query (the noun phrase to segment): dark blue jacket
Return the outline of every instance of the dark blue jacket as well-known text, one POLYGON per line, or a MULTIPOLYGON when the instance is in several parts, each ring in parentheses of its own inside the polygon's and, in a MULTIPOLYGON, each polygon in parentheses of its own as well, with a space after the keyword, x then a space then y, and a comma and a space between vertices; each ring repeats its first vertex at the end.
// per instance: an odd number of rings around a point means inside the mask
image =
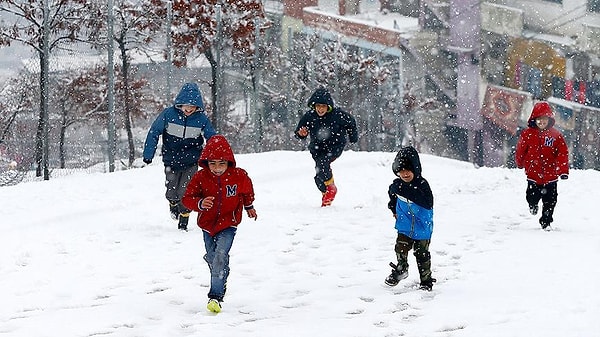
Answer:
POLYGON ((347 143, 347 139, 352 143, 358 142, 358 134, 356 122, 353 116, 339 108, 335 107, 330 94, 325 88, 317 88, 308 101, 308 106, 312 108, 301 118, 295 130, 295 134, 297 138, 302 139, 306 138, 297 134, 301 127, 305 127, 309 130, 310 142, 308 148, 311 153, 320 152, 335 152, 335 149, 343 149, 347 143), (325 104, 329 106, 329 111, 322 117, 318 116, 314 108, 315 103, 325 104))
POLYGON ((153 123, 149 131, 145 142, 143 154, 144 160, 151 160, 154 156, 158 143, 159 138, 162 134, 162 147, 161 151, 164 165, 176 171, 197 165, 204 142, 205 138, 208 139, 216 133, 204 111, 204 107, 198 86, 194 83, 187 83, 181 89, 174 102, 173 106, 167 108, 161 112, 153 123), (187 117, 180 109, 182 105, 193 105, 199 108, 194 113, 187 117))

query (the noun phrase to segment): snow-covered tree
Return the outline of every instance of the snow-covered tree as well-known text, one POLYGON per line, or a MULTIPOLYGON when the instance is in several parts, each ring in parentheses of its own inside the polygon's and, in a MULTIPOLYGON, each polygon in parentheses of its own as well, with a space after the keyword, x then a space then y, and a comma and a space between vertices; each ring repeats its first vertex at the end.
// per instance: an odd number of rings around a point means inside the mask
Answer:
POLYGON ((36 138, 36 158, 37 168, 35 173, 39 176, 44 175, 45 180, 49 179, 48 160, 48 131, 49 123, 47 110, 49 97, 48 89, 49 63, 50 54, 55 50, 65 46, 80 39, 89 23, 88 17, 97 15, 90 6, 90 1, 84 0, 62 0, 26 1, 0 0, 0 11, 3 15, 4 20, 0 22, 0 46, 17 42, 33 48, 38 54, 40 61, 39 81, 40 85, 40 113, 36 138))
MULTIPOLYGON (((114 34, 113 38, 120 56, 121 64, 121 69, 120 73, 122 86, 122 100, 124 128, 127 134, 129 154, 128 163, 130 167, 135 159, 135 146, 133 138, 131 115, 134 108, 132 94, 130 72, 133 52, 147 55, 155 53, 154 47, 159 39, 164 40, 164 35, 159 32, 164 29, 164 18, 158 17, 154 11, 155 5, 148 0, 114 0, 113 14, 114 18, 114 34)), ((104 14, 100 16, 92 18, 95 34, 106 36, 107 13, 104 6, 100 3, 97 11, 104 14)), ((106 45, 105 38, 95 38, 96 47, 102 48, 106 45)), ((162 1, 163 8, 166 2, 162 1)))
POLYGON ((19 117, 37 108, 39 101, 35 100, 34 94, 39 91, 32 89, 31 81, 35 81, 35 77, 31 74, 18 74, 20 75, 10 79, 0 91, 0 147, 6 153, 10 155, 10 160, 16 160, 19 169, 27 168, 32 164, 35 150, 27 140, 30 138, 22 137, 18 139, 14 136, 21 133, 17 132, 19 117))
MULTIPOLYGON (((52 108, 58 115, 56 119, 59 125, 60 133, 58 142, 60 163, 61 168, 65 167, 66 152, 64 146, 67 141, 67 132, 70 127, 76 124, 86 124, 90 126, 106 124, 108 119, 107 94, 107 70, 105 64, 90 68, 57 74, 54 79, 56 86, 63 89, 54 95, 52 101, 52 108)), ((124 82, 120 66, 115 73, 118 79, 115 84, 117 101, 125 102, 125 96, 129 96, 131 107, 130 113, 124 113, 125 105, 119 105, 116 109, 120 116, 119 120, 125 123, 127 119, 147 118, 146 111, 159 109, 164 103, 154 93, 150 92, 147 81, 136 76, 135 72, 130 72, 127 86, 124 82)), ((83 139, 78 143, 88 143, 90 139, 83 139)), ((131 129, 128 133, 128 141, 129 143, 131 129)))
MULTIPOLYGON (((255 49, 256 31, 262 32, 269 27, 270 23, 265 14, 261 0, 173 0, 172 5, 173 17, 171 25, 171 32, 173 44, 173 59, 176 66, 185 66, 189 60, 201 55, 207 59, 211 66, 211 121, 214 127, 219 131, 221 120, 224 116, 220 116, 221 105, 224 101, 218 99, 221 93, 220 82, 225 59, 233 60, 252 72, 256 67, 255 49)), ((166 8, 164 0, 150 0, 155 6, 154 10, 157 15, 166 19, 166 8)))

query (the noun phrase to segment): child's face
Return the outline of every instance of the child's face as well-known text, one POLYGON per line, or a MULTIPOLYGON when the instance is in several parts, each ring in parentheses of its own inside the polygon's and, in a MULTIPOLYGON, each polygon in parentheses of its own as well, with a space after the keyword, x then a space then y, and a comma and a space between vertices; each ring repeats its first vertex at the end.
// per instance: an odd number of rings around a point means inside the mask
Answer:
POLYGON ((182 105, 180 109, 182 110, 185 116, 189 116, 195 112, 197 108, 196 106, 192 105, 184 105, 186 104, 182 105))
POLYGON ((414 178, 414 174, 412 171, 405 169, 403 169, 397 173, 397 176, 401 178, 402 181, 407 182, 407 183, 412 181, 414 178))
POLYGON ((228 166, 228 162, 224 160, 208 160, 208 167, 211 172, 212 173, 217 176, 221 175, 227 170, 228 166))
POLYGON ((542 130, 546 129, 548 126, 549 122, 549 118, 547 116, 543 116, 535 119, 535 122, 538 128, 542 130))
POLYGON ((317 111, 318 116, 324 116, 327 112, 329 107, 326 104, 316 103, 314 106, 316 113, 317 111))

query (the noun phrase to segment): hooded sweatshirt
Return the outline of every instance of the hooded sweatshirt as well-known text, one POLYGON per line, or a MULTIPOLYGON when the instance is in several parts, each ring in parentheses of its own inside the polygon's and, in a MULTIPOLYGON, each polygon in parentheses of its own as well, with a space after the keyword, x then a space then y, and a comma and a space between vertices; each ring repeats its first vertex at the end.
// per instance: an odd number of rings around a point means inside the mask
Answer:
POLYGON ((162 136, 162 158, 164 165, 175 171, 179 171, 197 164, 204 141, 216 134, 216 133, 204 111, 201 93, 196 83, 186 83, 181 89, 172 106, 167 108, 160 113, 153 123, 147 135, 144 147, 143 156, 144 160, 152 160, 158 144, 159 137, 162 136), (181 109, 181 105, 193 105, 199 109, 189 116, 185 116, 181 109))
POLYGON ((225 137, 221 135, 215 135, 208 140, 199 160, 201 168, 191 179, 181 202, 189 209, 198 212, 197 225, 212 236, 229 227, 236 227, 241 221, 243 208, 247 210, 253 208, 254 195, 253 184, 246 171, 237 167, 233 152, 225 137), (208 167, 208 160, 224 160, 228 162, 228 168, 221 176, 214 175, 208 167), (209 209, 201 209, 199 206, 204 198, 210 196, 215 197, 213 207, 209 209))
POLYGON ((389 200, 388 207, 396 217, 395 227, 399 234, 403 234, 415 240, 426 240, 430 239, 433 231, 433 195, 430 187, 426 179, 421 176, 421 165, 418 152, 411 146, 401 148, 396 157, 392 166, 392 170, 395 175, 399 172, 404 169, 410 170, 414 175, 413 181, 405 182, 399 178, 395 179, 389 187, 388 192, 389 200))
POLYGON ((528 127, 522 131, 516 148, 515 157, 515 161, 518 168, 524 168, 528 180, 532 181, 540 185, 544 185, 548 183, 557 181, 559 176, 564 174, 568 175, 569 171, 568 154, 568 147, 562 134, 554 127, 555 121, 551 106, 545 101, 536 103, 528 120, 528 127), (549 118, 548 128, 542 130, 537 127, 535 120, 543 115, 549 118))

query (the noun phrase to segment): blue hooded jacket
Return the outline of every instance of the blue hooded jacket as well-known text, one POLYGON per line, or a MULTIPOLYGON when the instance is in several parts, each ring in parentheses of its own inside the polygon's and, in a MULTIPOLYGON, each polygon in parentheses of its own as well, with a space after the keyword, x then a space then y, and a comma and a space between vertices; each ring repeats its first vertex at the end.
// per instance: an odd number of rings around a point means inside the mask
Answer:
POLYGON ((197 164, 205 139, 207 140, 216 133, 204 111, 204 106, 199 88, 196 83, 185 83, 181 89, 172 106, 165 109, 158 115, 148 132, 144 146, 143 157, 145 161, 151 161, 154 156, 158 143, 159 138, 162 134, 162 147, 161 151, 164 165, 176 171, 182 170, 197 164), (181 109, 181 105, 192 105, 198 108, 195 112, 186 117, 181 109))
POLYGON ((401 149, 398 153, 392 166, 392 171, 396 174, 404 169, 410 170, 414 175, 413 181, 405 182, 399 178, 395 179, 389 187, 388 193, 390 200, 387 207, 396 215, 395 227, 398 232, 407 236, 414 240, 427 240, 431 239, 433 228, 433 195, 430 187, 426 179, 421 176, 421 165, 418 153, 413 147, 409 146, 401 149))

